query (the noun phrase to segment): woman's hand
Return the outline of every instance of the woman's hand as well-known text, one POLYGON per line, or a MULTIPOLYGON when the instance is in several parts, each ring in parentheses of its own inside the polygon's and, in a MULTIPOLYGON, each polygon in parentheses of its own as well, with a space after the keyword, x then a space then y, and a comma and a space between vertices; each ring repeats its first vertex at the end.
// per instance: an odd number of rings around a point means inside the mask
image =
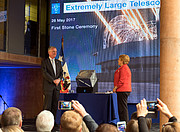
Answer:
POLYGON ((116 93, 117 88, 116 85, 113 89, 113 93, 116 93))

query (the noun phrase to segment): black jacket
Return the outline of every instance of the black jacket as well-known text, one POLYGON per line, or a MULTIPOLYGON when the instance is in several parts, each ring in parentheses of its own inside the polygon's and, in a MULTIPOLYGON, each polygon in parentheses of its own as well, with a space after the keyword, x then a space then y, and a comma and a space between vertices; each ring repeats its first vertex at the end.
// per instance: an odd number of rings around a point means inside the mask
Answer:
POLYGON ((41 67, 43 75, 43 88, 44 92, 54 91, 53 90, 55 87, 58 90, 60 90, 60 83, 59 86, 56 86, 53 81, 56 79, 60 78, 61 80, 63 76, 63 72, 62 68, 61 63, 59 60, 55 59, 56 71, 56 76, 55 74, 51 63, 49 58, 48 58, 44 60, 43 59, 41 67))

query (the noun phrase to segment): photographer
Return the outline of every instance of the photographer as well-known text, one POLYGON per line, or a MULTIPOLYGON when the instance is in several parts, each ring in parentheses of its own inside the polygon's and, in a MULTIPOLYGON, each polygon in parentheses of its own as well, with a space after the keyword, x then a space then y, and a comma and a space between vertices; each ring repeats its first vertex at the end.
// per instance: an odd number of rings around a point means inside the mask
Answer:
MULTIPOLYGON (((166 104, 165 104, 159 99, 157 99, 158 103, 157 106, 159 111, 163 113, 167 118, 168 116, 169 122, 164 125, 163 124, 162 132, 168 132, 166 131, 176 132, 180 131, 180 125, 178 122, 177 124, 177 119, 172 115, 168 108, 166 104)), ((139 126, 139 132, 149 132, 145 118, 148 113, 146 100, 144 99, 142 100, 141 101, 141 102, 136 105, 137 109, 138 124, 139 126)))
POLYGON ((168 131, 173 132, 179 132, 180 130, 180 123, 178 122, 177 121, 176 117, 172 115, 172 114, 169 110, 166 104, 165 104, 159 99, 157 99, 158 103, 157 106, 159 111, 163 113, 169 120, 168 123, 163 124, 162 128, 162 132, 170 132, 168 131))
POLYGON ((138 124, 139 128, 139 132, 149 132, 145 117, 146 117, 146 116, 148 113, 146 100, 144 99, 142 100, 141 101, 141 102, 136 105, 137 111, 138 124))
POLYGON ((69 111, 65 111, 62 115, 60 121, 60 131, 63 132, 82 132, 82 119, 80 115, 74 111, 68 110, 69 111))
POLYGON ((95 132, 120 132, 115 125, 110 124, 106 123, 102 123, 104 124, 99 125, 95 132))
POLYGON ((82 116, 83 120, 88 128, 90 132, 93 132, 97 129, 98 125, 86 111, 84 107, 77 101, 72 100, 72 106, 76 112, 77 112, 82 116))
POLYGON ((173 116, 169 110, 166 104, 164 104, 161 100, 157 98, 158 104, 157 103, 158 110, 164 114, 169 120, 169 122, 176 122, 177 121, 176 117, 173 116))

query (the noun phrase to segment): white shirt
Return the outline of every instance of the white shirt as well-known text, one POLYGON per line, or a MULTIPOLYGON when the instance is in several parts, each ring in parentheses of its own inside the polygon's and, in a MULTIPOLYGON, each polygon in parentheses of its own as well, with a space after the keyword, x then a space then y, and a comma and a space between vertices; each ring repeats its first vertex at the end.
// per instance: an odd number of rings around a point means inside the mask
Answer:
POLYGON ((56 74, 56 67, 55 62, 55 58, 53 59, 49 57, 50 60, 53 68, 54 70, 55 76, 56 74))

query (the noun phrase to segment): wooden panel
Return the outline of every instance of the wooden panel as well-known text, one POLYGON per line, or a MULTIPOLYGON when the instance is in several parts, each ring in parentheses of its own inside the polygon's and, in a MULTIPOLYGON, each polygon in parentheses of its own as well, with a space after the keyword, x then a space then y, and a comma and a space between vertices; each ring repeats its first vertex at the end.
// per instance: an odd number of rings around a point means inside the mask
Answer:
MULTIPOLYGON (((43 103, 42 80, 43 80, 41 70, 40 68, 10 68, 4 69, 6 68, 0 68, 0 72, 1 76, 0 78, 1 82, 0 87, 0 92, 2 96, 10 107, 14 106, 20 108, 23 113, 24 118, 27 119, 31 119, 37 116, 37 115, 43 108, 43 103)), ((3 103, 0 99, 0 104, 1 110, 3 107, 3 103)))
POLYGON ((0 66, 4 64, 5 63, 7 63, 11 65, 18 65, 16 64, 21 65, 37 66, 41 66, 41 60, 43 60, 39 57, 36 57, 21 55, 8 53, 4 52, 0 52, 0 66))

